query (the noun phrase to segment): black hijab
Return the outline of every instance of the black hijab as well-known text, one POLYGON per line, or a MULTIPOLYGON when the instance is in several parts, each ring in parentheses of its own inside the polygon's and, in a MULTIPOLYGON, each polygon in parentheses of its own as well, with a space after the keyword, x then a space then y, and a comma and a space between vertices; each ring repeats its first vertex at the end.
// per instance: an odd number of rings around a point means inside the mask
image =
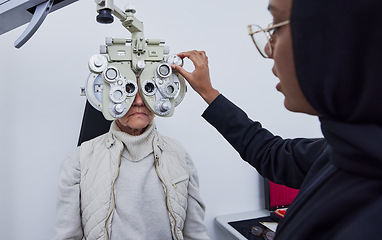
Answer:
POLYGON ((321 115, 320 120, 323 133, 332 149, 331 160, 337 167, 358 174, 375 178, 382 178, 382 15, 382 1, 374 0, 293 0, 291 24, 295 63, 297 76, 303 92, 309 102, 321 115))

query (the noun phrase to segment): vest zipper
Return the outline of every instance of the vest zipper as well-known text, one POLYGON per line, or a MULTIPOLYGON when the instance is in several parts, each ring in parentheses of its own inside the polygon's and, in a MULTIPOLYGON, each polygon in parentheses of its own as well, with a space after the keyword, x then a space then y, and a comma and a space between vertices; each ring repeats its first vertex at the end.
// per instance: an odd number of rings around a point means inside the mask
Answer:
POLYGON ((174 220, 174 234, 176 239, 179 240, 179 239, 176 232, 176 221, 175 217, 172 212, 171 208, 169 207, 168 200, 168 191, 167 187, 162 178, 157 168, 157 163, 159 166, 159 159, 158 155, 155 154, 155 157, 156 161, 154 165, 155 167, 156 172, 165 189, 166 195, 166 205, 168 210, 170 214, 174 220))
POLYGON ((112 201, 113 199, 112 207, 109 212, 105 222, 106 238, 108 240, 109 238, 109 232, 107 226, 108 221, 115 207, 115 197, 114 186, 117 179, 119 175, 120 167, 121 163, 121 159, 122 151, 120 151, 118 163, 118 168, 117 173, 113 181, 112 186, 112 201))

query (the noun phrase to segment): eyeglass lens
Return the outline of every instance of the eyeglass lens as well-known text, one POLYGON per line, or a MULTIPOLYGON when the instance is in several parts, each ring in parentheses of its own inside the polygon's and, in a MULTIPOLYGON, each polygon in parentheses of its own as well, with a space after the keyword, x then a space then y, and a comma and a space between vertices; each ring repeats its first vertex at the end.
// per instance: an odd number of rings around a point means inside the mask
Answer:
POLYGON ((257 25, 251 25, 251 29, 252 33, 255 33, 252 36, 252 38, 257 48, 260 52, 263 57, 268 58, 269 58, 272 50, 269 44, 269 39, 270 37, 268 32, 263 31, 261 27, 257 25), (267 53, 268 51, 268 55, 267 53))

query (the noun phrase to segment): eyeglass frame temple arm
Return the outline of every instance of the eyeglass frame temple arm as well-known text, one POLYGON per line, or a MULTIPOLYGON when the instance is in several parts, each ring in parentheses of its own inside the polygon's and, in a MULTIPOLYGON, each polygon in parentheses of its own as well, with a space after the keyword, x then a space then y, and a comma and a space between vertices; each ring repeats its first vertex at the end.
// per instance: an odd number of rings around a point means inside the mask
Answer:
POLYGON ((280 23, 275 24, 270 26, 268 24, 268 27, 264 29, 259 30, 255 32, 252 32, 251 30, 251 26, 255 25, 256 24, 252 24, 248 25, 248 29, 249 35, 252 35, 259 32, 268 32, 273 29, 279 27, 286 25, 290 23, 290 20, 285 20, 287 21, 284 21, 280 23))

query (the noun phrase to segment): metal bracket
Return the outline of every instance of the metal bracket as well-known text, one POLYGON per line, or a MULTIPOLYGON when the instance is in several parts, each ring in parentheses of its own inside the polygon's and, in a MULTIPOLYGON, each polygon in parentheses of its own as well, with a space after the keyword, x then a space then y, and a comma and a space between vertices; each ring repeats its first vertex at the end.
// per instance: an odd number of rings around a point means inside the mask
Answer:
POLYGON ((25 30, 20 37, 16 40, 14 45, 16 48, 20 48, 22 46, 30 39, 40 26, 50 11, 53 4, 54 0, 49 0, 47 1, 42 3, 36 6, 36 8, 33 16, 30 22, 25 30))

